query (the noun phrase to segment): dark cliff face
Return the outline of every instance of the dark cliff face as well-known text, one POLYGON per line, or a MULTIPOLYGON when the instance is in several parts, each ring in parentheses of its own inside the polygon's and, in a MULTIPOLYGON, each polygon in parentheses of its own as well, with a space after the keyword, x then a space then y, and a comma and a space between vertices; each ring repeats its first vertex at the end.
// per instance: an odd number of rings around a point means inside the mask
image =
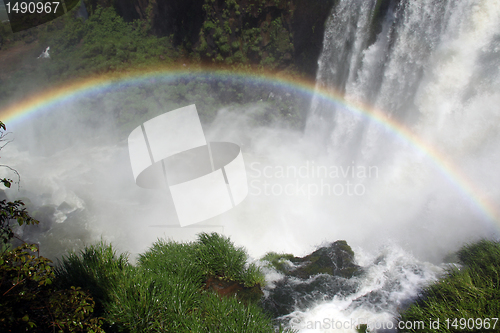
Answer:
POLYGON ((206 62, 231 65, 238 64, 260 65, 275 69, 295 68, 311 77, 315 77, 318 58, 322 48, 325 23, 336 0, 153 0, 85 0, 88 11, 92 13, 98 5, 105 7, 113 6, 126 21, 141 20, 150 27, 152 33, 158 36, 172 36, 175 45, 183 48, 194 57, 206 62))
POLYGON ((316 76, 317 62, 322 50, 323 40, 326 21, 331 13, 333 7, 337 0, 296 0, 297 4, 295 14, 292 21, 292 28, 294 33, 295 47, 295 61, 301 70, 311 76, 316 76))

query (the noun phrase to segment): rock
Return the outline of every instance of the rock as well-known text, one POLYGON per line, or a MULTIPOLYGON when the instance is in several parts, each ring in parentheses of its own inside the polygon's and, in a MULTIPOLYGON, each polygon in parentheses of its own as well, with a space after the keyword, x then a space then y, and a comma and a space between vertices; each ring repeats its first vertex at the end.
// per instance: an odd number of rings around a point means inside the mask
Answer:
POLYGON ((307 280, 304 280, 292 277, 287 277, 275 283, 274 288, 267 290, 268 296, 261 301, 262 307, 275 318, 291 313, 296 309, 305 309, 317 302, 323 300, 330 300, 337 296, 346 296, 353 293, 358 286, 358 282, 355 278, 351 280, 325 274, 321 274, 313 277, 307 280))
POLYGON ((350 278, 360 272, 360 267, 354 263, 354 253, 346 241, 342 240, 333 243, 326 247, 322 247, 315 251, 311 254, 302 258, 292 258, 290 261, 295 264, 299 264, 299 266, 288 273, 291 275, 303 279, 307 279, 318 274, 327 274, 346 278, 350 278))
POLYGON ((235 281, 228 281, 212 276, 205 281, 205 289, 214 291, 222 297, 228 297, 235 296, 241 301, 245 303, 253 302, 254 303, 259 301, 263 295, 260 285, 256 285, 253 287, 246 287, 242 284, 235 281))
POLYGON ((40 207, 35 211, 33 212, 32 216, 39 221, 39 224, 33 226, 30 230, 32 232, 42 233, 43 232, 48 231, 51 227, 55 220, 55 216, 56 210, 55 206, 51 205, 45 205, 40 207))
POLYGON ((75 209, 72 206, 65 201, 63 201, 57 208, 57 210, 61 211, 65 213, 73 211, 75 209))
POLYGON ((346 241, 340 240, 323 247, 304 257, 298 257, 288 254, 269 253, 263 259, 269 261, 274 268, 284 274, 284 278, 274 283, 274 285, 266 289, 268 296, 262 300, 262 306, 276 318, 288 314, 297 308, 304 309, 320 300, 331 299, 336 296, 340 296, 352 294, 356 290, 359 280, 355 278, 363 272, 362 268, 354 263, 354 253, 346 241))

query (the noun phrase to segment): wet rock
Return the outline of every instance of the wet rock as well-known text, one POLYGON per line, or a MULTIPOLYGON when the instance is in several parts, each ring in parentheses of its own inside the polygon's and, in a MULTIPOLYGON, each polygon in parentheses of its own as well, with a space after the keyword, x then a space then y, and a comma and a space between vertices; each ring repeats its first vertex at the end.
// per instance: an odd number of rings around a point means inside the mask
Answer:
POLYGON ((354 263, 354 253, 346 241, 342 240, 333 243, 326 247, 322 247, 315 251, 311 254, 302 258, 291 258, 290 261, 295 264, 299 264, 300 265, 289 272, 290 275, 303 279, 307 279, 318 274, 326 274, 348 278, 360 273, 360 267, 354 263))
POLYGON ((354 253, 346 241, 341 240, 320 248, 305 257, 295 257, 289 254, 282 254, 270 253, 264 257, 274 268, 284 274, 284 278, 276 282, 270 287, 266 289, 268 296, 262 300, 262 306, 276 318, 288 314, 298 308, 304 309, 318 301, 332 299, 336 296, 343 296, 351 294, 357 289, 359 279, 354 278, 363 272, 362 268, 354 263, 354 253))
POLYGON ((330 300, 337 296, 346 296, 355 292, 358 285, 358 279, 346 279, 341 277, 324 274, 320 274, 306 280, 293 277, 287 277, 275 283, 274 287, 268 291, 269 295, 261 301, 262 307, 275 318, 288 314, 297 309, 304 309, 321 300, 330 300))
POLYGON ((34 218, 40 222, 32 228, 31 227, 31 231, 40 233, 43 232, 48 231, 51 227, 55 220, 56 209, 54 205, 45 205, 40 207, 32 213, 33 218, 34 218))
POLYGON ((64 201, 57 207, 57 211, 58 210, 65 213, 71 212, 75 209, 72 206, 65 201, 64 201))
POLYGON ((354 261, 354 253, 346 241, 341 240, 333 243, 326 247, 322 247, 310 254, 304 257, 295 257, 290 254, 282 254, 270 253, 264 259, 269 261, 273 267, 284 274, 302 279, 307 279, 318 274, 326 274, 348 278, 361 273, 361 269, 354 261))

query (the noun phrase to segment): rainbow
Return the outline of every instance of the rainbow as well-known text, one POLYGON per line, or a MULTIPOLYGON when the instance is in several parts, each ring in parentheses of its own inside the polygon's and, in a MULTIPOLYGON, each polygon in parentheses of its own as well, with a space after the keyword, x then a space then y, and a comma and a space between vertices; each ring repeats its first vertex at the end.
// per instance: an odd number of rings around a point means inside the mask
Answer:
POLYGON ((191 77, 197 75, 208 75, 222 79, 233 78, 238 79, 253 80, 258 82, 275 84, 311 94, 314 93, 318 96, 324 98, 346 110, 376 123, 389 133, 393 134, 412 146, 418 151, 426 155, 429 159, 451 183, 455 184, 465 196, 469 197, 488 219, 500 227, 500 213, 496 206, 490 201, 476 185, 465 176, 463 172, 442 153, 414 133, 407 127, 395 120, 390 118, 383 112, 362 104, 347 103, 339 93, 331 89, 316 86, 314 82, 295 77, 281 76, 274 73, 252 73, 243 71, 195 69, 185 67, 180 69, 170 68, 150 70, 146 69, 124 73, 118 73, 94 76, 57 86, 25 99, 14 103, 0 110, 0 120, 8 125, 19 122, 35 114, 48 111, 56 105, 65 104, 80 98, 113 89, 118 86, 139 84, 154 79, 164 79, 173 80, 184 77, 191 77))

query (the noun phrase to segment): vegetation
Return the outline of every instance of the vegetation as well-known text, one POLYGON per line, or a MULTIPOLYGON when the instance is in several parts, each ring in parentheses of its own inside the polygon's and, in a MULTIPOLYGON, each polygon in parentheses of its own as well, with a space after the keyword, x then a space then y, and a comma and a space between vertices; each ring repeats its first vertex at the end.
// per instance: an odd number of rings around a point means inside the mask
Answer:
POLYGON ((268 266, 273 268, 280 272, 284 273, 288 273, 292 265, 291 260, 295 258, 292 254, 282 254, 274 252, 268 252, 261 260, 269 262, 268 266))
POLYGON ((294 53, 293 38, 290 24, 286 24, 283 13, 287 13, 287 17, 293 15, 293 3, 286 1, 244 1, 227 0, 223 3, 209 0, 204 3, 205 20, 200 33, 200 41, 195 51, 200 58, 212 61, 214 63, 222 63, 244 68, 252 64, 258 64, 262 68, 274 69, 279 68, 283 69, 290 65, 294 53), (266 15, 266 10, 271 7, 282 13, 281 15, 266 15), (257 27, 254 22, 261 22, 257 27))
POLYGON ((57 284, 62 288, 68 288, 72 286, 77 286, 91 293, 96 303, 96 314, 103 315, 105 304, 112 300, 111 293, 111 289, 117 285, 125 269, 129 266, 128 257, 124 254, 117 255, 112 246, 102 243, 87 246, 81 251, 79 255, 73 252, 63 258, 61 262, 55 268, 55 273, 57 277, 57 284))
POLYGON ((103 332, 100 327, 102 323, 100 319, 92 316, 94 306, 94 302, 87 292, 83 291, 79 288, 60 289, 53 286, 54 274, 51 261, 43 257, 36 255, 37 249, 36 245, 25 244, 14 249, 3 252, 0 259, 0 292, 2 296, 0 303, 0 327, 3 331, 18 332, 28 331, 33 332, 45 332, 53 329, 70 332, 103 332))
MULTIPOLYGON (((38 45, 31 55, 33 60, 15 73, 6 73, 8 80, 4 80, 0 86, 0 107, 25 97, 44 87, 66 81, 97 74, 126 72, 142 68, 162 68, 175 65, 180 60, 186 61, 186 54, 181 48, 172 46, 171 37, 158 37, 148 34, 147 29, 140 21, 126 22, 110 7, 106 8, 98 7, 87 21, 67 15, 59 18, 45 25, 26 32, 26 37, 38 39, 38 45), (50 59, 34 59, 46 46, 50 46, 50 59)), ((114 106, 105 113, 115 121, 120 133, 128 133, 137 122, 147 120, 163 112, 193 103, 197 104, 202 121, 210 122, 221 108, 229 106, 244 107, 251 103, 260 103, 262 112, 252 115, 256 124, 266 124, 277 122, 286 127, 300 128, 304 125, 305 117, 303 110, 307 109, 309 101, 306 97, 290 93, 278 85, 274 86, 255 80, 245 79, 223 74, 224 72, 210 74, 197 72, 196 60, 191 59, 190 65, 193 70, 192 75, 165 81, 154 79, 121 92, 104 92, 87 100, 80 100, 80 108, 87 111, 77 114, 81 121, 96 129, 101 125, 102 109, 103 105, 114 106)))
MULTIPOLYGON (((14 229, 16 225, 33 225, 39 223, 26 212, 22 201, 8 202, 3 199, 0 203, 0 325, 1 331, 18 332, 45 332, 54 330, 70 332, 102 332, 100 319, 93 316, 94 302, 88 293, 72 286, 67 289, 57 288, 54 284, 55 275, 52 262, 48 259, 38 255, 38 245, 25 243, 15 234, 14 229), (24 243, 20 246, 13 248, 14 241, 24 243)), ((0 121, 0 140, 4 141, 6 126, 0 121)), ((11 187, 12 180, 3 177, 0 181, 7 188, 11 187)))
MULTIPOLYGON (((263 273, 253 264, 247 265, 248 257, 243 248, 235 247, 229 238, 216 234, 200 234, 197 242, 187 243, 159 240, 147 251, 139 256, 138 265, 131 265, 126 254, 117 254, 113 247, 102 242, 87 246, 78 253, 71 252, 55 267, 50 260, 38 255, 38 245, 25 243, 13 249, 14 240, 23 242, 15 233, 14 226, 39 223, 26 212, 22 202, 7 202, 3 199, 0 203, 0 235, 2 240, 0 258, 0 330, 12 332, 105 332, 219 332, 223 331, 240 332, 283 332, 282 328, 275 328, 271 318, 256 304, 262 294, 260 287, 265 281, 263 273)), ((7 187, 11 186, 12 180, 3 178, 1 182, 7 187)), ((5 125, 0 123, 1 130, 5 130, 5 125)), ((0 133, 0 139, 6 137, 0 133)))
POLYGON ((61 286, 74 285, 89 291, 96 301, 96 312, 103 316, 107 331, 148 332, 219 332, 225 330, 232 332, 275 332, 272 321, 257 304, 259 298, 250 298, 244 291, 260 290, 259 286, 264 283, 264 275, 253 265, 246 265, 247 255, 242 248, 235 247, 229 239, 216 233, 209 234, 201 233, 196 242, 187 243, 159 240, 147 251, 139 256, 137 265, 129 264, 125 255, 117 255, 111 246, 103 243, 87 247, 78 255, 73 253, 63 259, 56 271, 56 279, 61 286), (214 281, 222 281, 214 289, 214 281))
POLYGON ((108 332, 219 332, 225 330, 233 332, 275 332, 271 318, 245 293, 219 293, 205 282, 214 277, 223 281, 231 281, 243 290, 250 290, 264 283, 264 276, 254 265, 246 265, 247 256, 243 249, 234 247, 228 238, 214 234, 200 234, 198 242, 182 243, 159 240, 148 251, 141 255, 136 266, 129 264, 126 254, 117 255, 113 247, 102 242, 98 244, 85 247, 79 254, 70 253, 54 268, 50 260, 36 255, 37 249, 35 245, 25 244, 13 250, 5 250, 0 259, 0 290, 2 294, 0 312, 0 329, 12 331, 46 332, 53 329, 62 332, 104 332, 103 328, 108 332))
POLYGON ((405 329, 405 332, 459 332, 463 331, 478 332, 500 332, 500 326, 498 320, 500 309, 500 242, 483 240, 476 243, 464 246, 457 254, 462 268, 450 268, 445 277, 440 281, 424 290, 420 298, 405 311, 401 315, 400 320, 404 322, 418 322, 423 321, 425 328, 421 329, 405 329), (439 329, 430 327, 429 320, 435 321, 439 319, 439 329))

